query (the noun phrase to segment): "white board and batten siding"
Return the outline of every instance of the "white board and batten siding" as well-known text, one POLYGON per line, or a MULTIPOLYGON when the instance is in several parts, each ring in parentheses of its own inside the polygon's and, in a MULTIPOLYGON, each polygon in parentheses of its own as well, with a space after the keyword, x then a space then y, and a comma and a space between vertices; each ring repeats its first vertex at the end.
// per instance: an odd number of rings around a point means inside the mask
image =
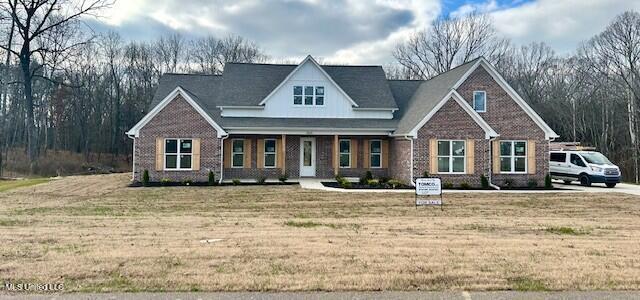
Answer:
POLYGON ((393 112, 390 110, 364 110, 354 109, 350 101, 323 73, 312 61, 306 61, 281 87, 272 94, 270 98, 266 101, 263 109, 249 108, 241 108, 225 107, 222 111, 222 116, 227 117, 250 117, 273 118, 338 118, 393 119, 393 112), (325 94, 324 102, 324 106, 306 105, 293 105, 293 86, 323 86, 325 94))

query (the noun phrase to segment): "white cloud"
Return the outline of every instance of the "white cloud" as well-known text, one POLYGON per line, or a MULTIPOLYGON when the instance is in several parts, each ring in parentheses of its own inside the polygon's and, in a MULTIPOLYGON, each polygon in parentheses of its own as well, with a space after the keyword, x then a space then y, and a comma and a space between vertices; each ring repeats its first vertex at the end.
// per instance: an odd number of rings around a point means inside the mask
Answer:
POLYGON ((532 42, 545 42, 561 53, 567 53, 573 50, 583 41, 602 31, 613 19, 617 15, 626 10, 640 9, 640 1, 618 0, 565 0, 561 1, 553 0, 540 0, 535 2, 527 3, 512 8, 496 11, 492 13, 498 31, 510 38, 517 44, 526 44, 532 42))

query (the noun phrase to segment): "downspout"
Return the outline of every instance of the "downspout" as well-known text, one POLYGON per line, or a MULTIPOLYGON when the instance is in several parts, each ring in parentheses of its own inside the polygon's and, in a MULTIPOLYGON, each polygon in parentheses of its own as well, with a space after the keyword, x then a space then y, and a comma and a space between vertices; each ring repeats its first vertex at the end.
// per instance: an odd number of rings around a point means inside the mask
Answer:
POLYGON ((404 136, 405 139, 410 141, 410 146, 411 144, 410 151, 410 182, 412 186, 415 186, 415 183, 413 179, 414 178, 413 174, 414 170, 413 163, 414 165, 414 141, 412 137, 408 136, 404 136))
POLYGON ((230 136, 226 135, 228 136, 224 136, 221 138, 220 149, 220 178, 218 183, 220 184, 223 182, 224 162, 224 141, 230 136))
POLYGON ((489 161, 489 167, 488 178, 489 186, 497 190, 500 190, 500 187, 492 183, 493 165, 492 159, 493 157, 493 153, 491 152, 493 144, 493 140, 494 141, 498 138, 497 136, 489 139, 489 146, 490 150, 489 161))
POLYGON ((133 140, 133 150, 132 155, 133 153, 132 164, 132 181, 135 181, 135 174, 136 156, 136 141, 135 137, 130 136, 132 135, 127 134, 128 137, 133 140))

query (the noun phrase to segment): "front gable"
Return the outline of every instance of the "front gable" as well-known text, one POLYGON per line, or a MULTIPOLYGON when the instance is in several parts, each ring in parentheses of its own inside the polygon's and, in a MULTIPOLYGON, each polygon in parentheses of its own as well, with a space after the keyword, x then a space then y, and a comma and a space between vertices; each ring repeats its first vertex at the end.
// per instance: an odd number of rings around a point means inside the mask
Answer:
POLYGON ((463 76, 454 88, 467 102, 471 107, 473 104, 473 95, 474 91, 486 91, 486 112, 477 112, 502 138, 509 138, 538 137, 544 139, 556 138, 558 136, 541 118, 513 89, 492 66, 482 59, 480 59, 474 68, 470 69, 468 73, 463 76))

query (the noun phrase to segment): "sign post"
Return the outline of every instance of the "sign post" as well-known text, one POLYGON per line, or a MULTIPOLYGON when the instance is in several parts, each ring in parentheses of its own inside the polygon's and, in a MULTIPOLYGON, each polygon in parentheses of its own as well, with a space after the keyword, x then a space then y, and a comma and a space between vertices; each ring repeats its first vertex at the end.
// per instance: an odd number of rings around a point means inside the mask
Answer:
POLYGON ((441 178, 417 178, 415 188, 415 202, 416 208, 420 206, 439 205, 443 211, 443 203, 441 182, 441 178))

